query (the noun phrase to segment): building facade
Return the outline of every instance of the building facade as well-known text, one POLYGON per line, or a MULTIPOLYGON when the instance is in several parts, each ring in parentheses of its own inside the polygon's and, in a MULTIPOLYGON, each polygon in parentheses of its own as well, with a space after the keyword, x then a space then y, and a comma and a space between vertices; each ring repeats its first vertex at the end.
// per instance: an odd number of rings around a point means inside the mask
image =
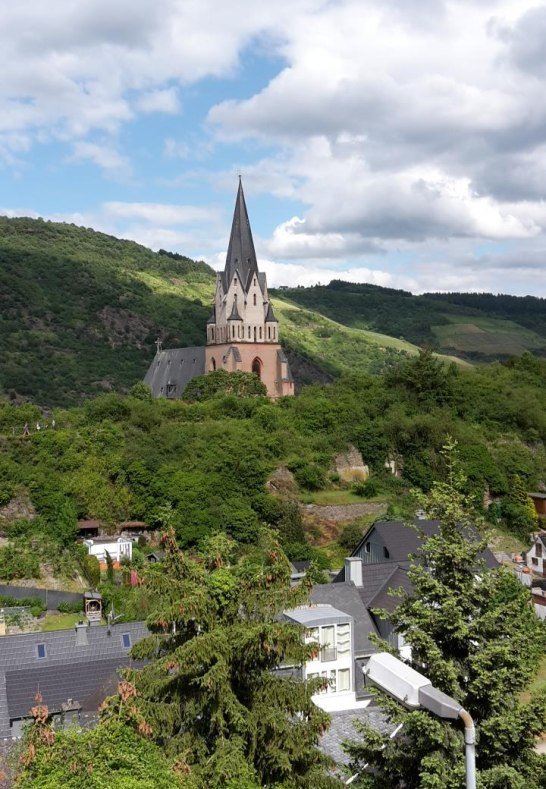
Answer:
POLYGON ((294 394, 294 384, 287 358, 279 342, 279 326, 268 294, 266 275, 259 271, 241 180, 238 189, 225 267, 217 276, 215 295, 211 315, 207 323, 207 345, 203 348, 199 347, 165 350, 159 349, 144 379, 155 397, 181 398, 185 386, 193 377, 221 369, 231 372, 239 371, 256 373, 266 387, 268 396, 273 399, 294 394))

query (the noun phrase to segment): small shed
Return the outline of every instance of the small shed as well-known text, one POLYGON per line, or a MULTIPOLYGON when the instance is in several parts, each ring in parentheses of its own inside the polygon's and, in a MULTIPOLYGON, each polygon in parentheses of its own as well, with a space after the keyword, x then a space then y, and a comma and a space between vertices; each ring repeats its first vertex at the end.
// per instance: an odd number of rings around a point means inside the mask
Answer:
POLYGON ((537 515, 542 516, 546 516, 546 492, 531 492, 527 495, 529 495, 533 502, 537 515))
POLYGON ((86 538, 99 536, 102 526, 102 525, 98 520, 90 519, 82 519, 77 521, 77 525, 79 536, 88 537, 86 538))

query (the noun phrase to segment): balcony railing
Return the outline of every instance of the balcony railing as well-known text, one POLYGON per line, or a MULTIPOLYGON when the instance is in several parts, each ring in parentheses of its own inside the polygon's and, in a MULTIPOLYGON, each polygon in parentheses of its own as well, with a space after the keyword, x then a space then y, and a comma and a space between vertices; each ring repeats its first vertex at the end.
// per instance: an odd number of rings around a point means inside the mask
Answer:
POLYGON ((334 647, 323 647, 320 651, 320 662, 328 662, 335 661, 337 657, 337 649, 334 647))

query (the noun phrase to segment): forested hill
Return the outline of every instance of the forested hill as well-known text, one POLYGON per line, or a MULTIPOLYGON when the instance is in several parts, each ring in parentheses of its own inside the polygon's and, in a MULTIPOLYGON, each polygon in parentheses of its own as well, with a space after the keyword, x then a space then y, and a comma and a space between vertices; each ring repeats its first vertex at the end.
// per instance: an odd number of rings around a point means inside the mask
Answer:
MULTIPOLYGON (((81 227, 37 219, 0 217, 0 389, 14 402, 26 397, 43 406, 73 405, 106 390, 126 391, 143 376, 155 352, 154 342, 159 335, 165 347, 200 345, 205 342, 205 325, 214 291, 214 272, 206 264, 164 251, 154 252, 138 244, 81 227)), ((281 336, 298 383, 331 380, 347 370, 379 374, 393 368, 404 355, 417 353, 417 346, 428 343, 447 355, 485 361, 520 354, 527 349, 539 354, 546 354, 546 309, 544 300, 462 294, 414 296, 403 291, 333 281, 329 286, 278 290, 273 301, 281 326, 281 336)))
POLYGON ((420 346, 427 344, 443 354, 453 354, 469 360, 485 362, 517 355, 527 350, 539 355, 546 355, 546 299, 475 293, 457 293, 413 295, 409 292, 367 284, 357 284, 335 280, 328 285, 305 288, 282 288, 277 292, 284 299, 317 312, 347 326, 379 332, 403 339, 420 346))
POLYGON ((142 377, 154 353, 154 341, 159 334, 167 346, 203 344, 208 309, 203 302, 202 291, 212 291, 213 271, 206 265, 183 257, 157 253, 137 244, 73 225, 24 218, 10 219, 0 216, 0 383, 7 394, 30 397, 43 405, 69 404, 101 391, 127 388, 142 377), (184 294, 176 285, 184 282, 184 294))

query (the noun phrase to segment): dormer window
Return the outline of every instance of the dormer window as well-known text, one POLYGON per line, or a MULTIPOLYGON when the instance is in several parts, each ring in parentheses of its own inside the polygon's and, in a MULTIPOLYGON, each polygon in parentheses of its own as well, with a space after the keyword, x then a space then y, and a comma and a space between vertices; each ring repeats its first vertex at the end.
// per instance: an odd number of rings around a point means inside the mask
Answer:
POLYGON ((257 297, 255 293, 253 296, 253 305, 256 306, 257 302, 257 297))
POLYGON ((176 384, 172 383, 168 383, 166 389, 166 397, 171 398, 175 397, 176 393, 176 384))

